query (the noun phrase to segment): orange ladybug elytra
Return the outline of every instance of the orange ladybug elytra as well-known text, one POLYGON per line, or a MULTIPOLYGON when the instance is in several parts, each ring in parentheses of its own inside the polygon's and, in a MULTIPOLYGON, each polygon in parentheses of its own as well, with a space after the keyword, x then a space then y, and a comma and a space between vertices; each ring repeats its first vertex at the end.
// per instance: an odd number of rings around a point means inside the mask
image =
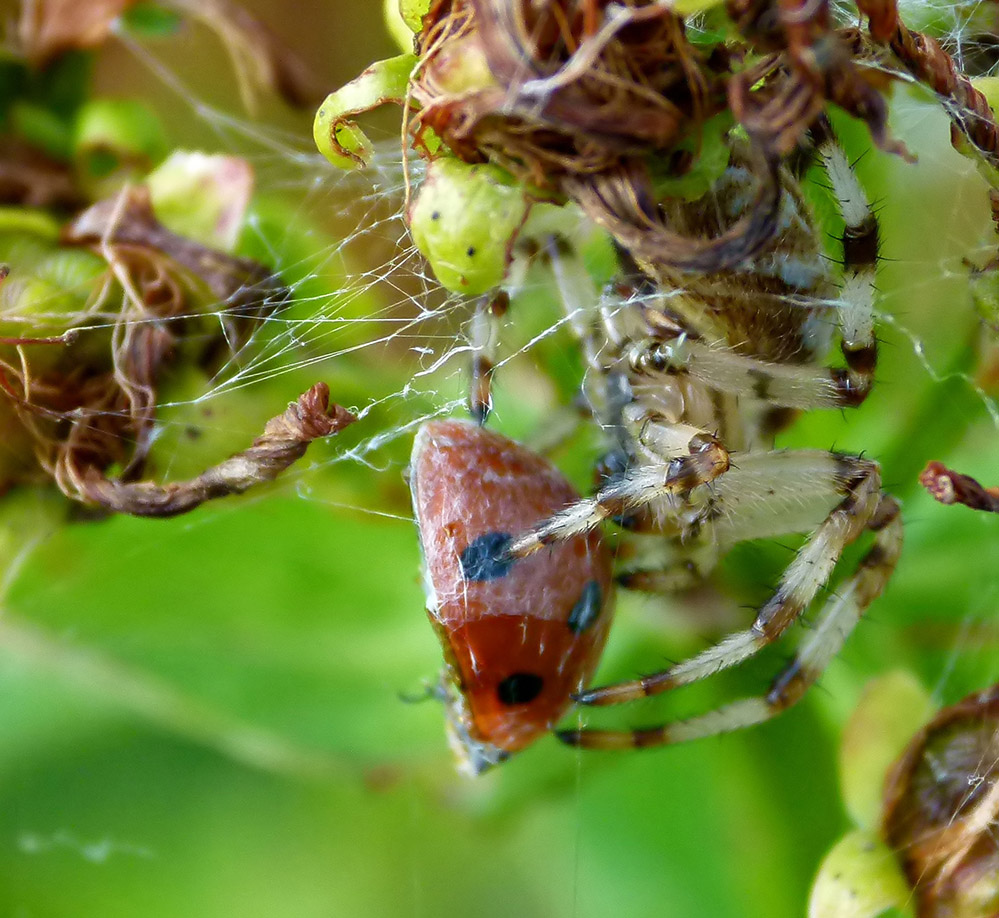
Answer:
POLYGON ((413 500, 423 551, 428 613, 444 648, 445 668, 442 679, 447 705, 449 736, 464 769, 476 774, 523 748, 555 725, 596 668, 610 625, 612 582, 610 554, 596 531, 559 543, 528 558, 510 559, 504 555, 513 538, 560 509, 579 500, 579 494, 552 464, 510 439, 465 421, 442 420, 426 423, 416 435, 411 466, 413 500))

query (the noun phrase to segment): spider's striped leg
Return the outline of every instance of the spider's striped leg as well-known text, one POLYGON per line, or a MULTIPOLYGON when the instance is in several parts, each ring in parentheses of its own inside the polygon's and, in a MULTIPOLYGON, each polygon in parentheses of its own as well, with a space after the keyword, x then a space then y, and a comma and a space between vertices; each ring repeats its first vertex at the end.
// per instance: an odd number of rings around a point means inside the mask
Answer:
POLYGON ((879 229, 877 219, 857 178, 827 119, 821 117, 811 129, 816 146, 845 224, 841 241, 843 258, 843 280, 838 315, 842 349, 847 369, 842 375, 842 384, 852 395, 852 404, 859 404, 869 395, 877 360, 877 346, 874 324, 874 304, 876 297, 876 267, 879 255, 879 229))
POLYGON ((509 296, 505 291, 500 290, 479 299, 471 322, 470 339, 472 351, 470 387, 468 397, 468 410, 477 424, 484 424, 491 410, 492 404, 491 383, 498 339, 498 323, 509 307, 509 296))
POLYGON ((891 496, 881 495, 866 525, 875 532, 875 542, 861 561, 858 570, 829 600, 822 611, 813 630, 799 648, 795 657, 773 682, 766 695, 742 700, 691 719, 631 731, 577 730, 560 731, 557 736, 568 744, 589 748, 633 748, 672 744, 710 736, 754 725, 770 719, 797 702, 824 671, 832 658, 836 655, 870 603, 881 593, 896 564, 902 546, 902 531, 898 505, 891 496))
POLYGON ((591 705, 610 705, 658 694, 701 679, 743 662, 780 638, 810 604, 820 589, 827 583, 844 548, 868 528, 873 528, 883 503, 879 467, 871 461, 825 454, 788 452, 747 458, 747 469, 736 469, 717 484, 715 534, 720 544, 802 530, 801 513, 795 514, 793 505, 807 494, 808 470, 812 470, 811 490, 821 492, 823 480, 846 495, 813 533, 786 571, 774 595, 759 611, 751 627, 730 636, 687 661, 636 680, 590 689, 578 695, 577 701, 591 705), (766 492, 772 492, 767 515, 762 517, 756 508, 764 506, 766 492), (768 462, 773 468, 768 474, 765 470, 768 462))
POLYGON ((633 378, 633 389, 638 396, 648 387, 668 385, 679 371, 715 390, 739 396, 751 395, 773 405, 804 410, 819 408, 853 407, 863 400, 870 388, 870 378, 861 387, 855 372, 849 369, 816 367, 811 365, 779 364, 741 355, 720 345, 711 345, 679 331, 674 338, 659 337, 645 340, 633 346, 628 356, 633 378))
POLYGON ((623 516, 656 500, 679 498, 699 486, 711 482, 729 469, 729 453, 716 437, 696 427, 662 420, 648 420, 642 439, 654 444, 658 456, 673 455, 677 457, 626 470, 622 475, 603 487, 591 498, 581 500, 565 508, 514 540, 507 550, 510 557, 525 557, 554 542, 566 541, 591 530, 608 518, 623 516))
POLYGON ((582 258, 569 241, 561 237, 552 236, 547 240, 544 252, 551 267, 562 307, 570 326, 581 345, 587 366, 597 370, 601 369, 599 354, 603 343, 599 320, 600 299, 582 258))
POLYGON ((642 535, 626 540, 617 552, 618 583, 626 588, 645 592, 668 593, 694 586, 708 575, 721 555, 738 542, 810 531, 842 500, 857 472, 853 461, 824 450, 789 450, 739 455, 734 466, 710 487, 679 501, 650 505, 639 519, 641 525, 626 527, 642 535))
POLYGON ((591 412, 606 430, 619 429, 622 424, 622 411, 634 399, 620 372, 611 372, 626 336, 626 327, 634 320, 617 295, 609 296, 599 295, 581 256, 567 239, 553 235, 547 241, 543 252, 550 265, 566 320, 580 344, 587 370, 583 385, 583 394, 591 412))

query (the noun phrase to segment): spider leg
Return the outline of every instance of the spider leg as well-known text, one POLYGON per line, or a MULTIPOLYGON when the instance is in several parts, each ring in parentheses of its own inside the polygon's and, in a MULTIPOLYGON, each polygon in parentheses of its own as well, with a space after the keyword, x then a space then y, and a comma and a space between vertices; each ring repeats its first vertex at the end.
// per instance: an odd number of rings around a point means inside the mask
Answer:
MULTIPOLYGON (((785 572, 773 596, 759 611, 750 628, 733 634, 685 662, 639 679, 587 690, 576 698, 580 703, 600 706, 627 702, 657 694, 694 682, 743 662, 780 638, 811 603, 820 589, 827 583, 843 550, 866 529, 875 528, 887 500, 882 494, 879 468, 875 463, 855 458, 833 456, 832 460, 841 467, 840 474, 831 481, 845 496, 812 534, 785 572)), ((737 512, 716 522, 718 539, 727 543, 774 533, 772 521, 767 528, 755 523, 750 515, 737 512), (739 519, 742 515, 749 516, 748 523, 739 519)), ((804 475, 811 461, 816 478, 823 474, 830 476, 831 470, 818 464, 814 453, 799 457, 795 453, 779 454, 770 453, 761 458, 787 457, 799 461, 798 476, 804 475)), ((723 507, 726 492, 734 496, 752 482, 719 481, 720 502, 723 507)), ((770 477, 771 489, 778 495, 784 473, 791 471, 790 465, 779 461, 770 477)), ((770 508, 769 518, 779 523, 781 518, 778 508, 770 508)), ((813 479, 811 489, 818 490, 820 486, 813 479)), ((757 473, 764 461, 755 462, 757 473)), ((787 526, 784 531, 793 531, 796 527, 787 526)), ((801 477, 799 487, 807 480, 801 477)))
POLYGON ((750 393, 758 399, 777 406, 807 410, 818 408, 852 407, 859 404, 861 390, 866 398, 866 389, 860 389, 849 369, 813 367, 808 365, 778 364, 742 355, 717 345, 712 345, 680 333, 675 339, 652 338, 636 343, 628 355, 630 367, 636 379, 633 387, 641 393, 643 383, 662 386, 679 370, 718 391, 743 396, 750 393))
POLYGON ((846 364, 845 383, 853 394, 853 404, 861 404, 870 392, 877 360, 877 347, 874 323, 874 304, 876 296, 876 267, 879 255, 879 228, 877 219, 855 174, 827 119, 823 117, 811 129, 820 156, 846 227, 841 240, 843 258, 843 281, 838 316, 841 338, 841 348, 846 364))
POLYGON ((474 420, 480 425, 484 424, 492 408, 491 384, 498 339, 498 323, 509 307, 509 296, 505 291, 500 290, 479 299, 471 322, 470 339, 473 354, 471 362, 468 401, 468 409, 474 420))
MULTIPOLYGON (((635 590, 645 593, 675 593, 701 584, 718 562, 718 546, 713 541, 711 527, 698 528, 691 538, 685 534, 663 540, 661 531, 653 535, 645 533, 627 538, 619 546, 615 563, 617 583, 627 590, 635 590)), ((682 532, 682 522, 677 528, 682 532)))
POLYGON ((866 196, 828 122, 822 118, 813 130, 821 160, 846 227, 841 238, 842 256, 842 291, 835 308, 845 368, 826 368, 785 363, 777 364, 740 354, 717 343, 700 340, 680 326, 653 321, 644 333, 653 335, 633 344, 626 356, 638 389, 646 379, 650 386, 667 384, 670 376, 680 371, 715 390, 737 395, 750 394, 773 405, 804 410, 816 408, 855 407, 864 401, 871 390, 877 359, 874 314, 876 269, 879 253, 878 222, 866 196))
POLYGON ((770 719, 797 702, 825 670, 832 658, 837 654, 871 602, 881 593, 897 562, 902 544, 902 529, 898 505, 889 495, 878 495, 876 504, 865 523, 865 528, 875 531, 875 540, 854 574, 826 604, 817 620, 816 627, 803 642, 794 658, 780 673, 763 696, 747 698, 690 719, 629 731, 613 731, 581 729, 562 731, 557 734, 565 743, 588 748, 630 748, 672 744, 710 736, 758 724, 770 719))
POLYGON ((738 455, 729 471, 697 495, 690 495, 684 504, 673 500, 664 505, 647 507, 638 524, 626 527, 637 535, 625 539, 617 552, 618 583, 628 589, 656 593, 668 593, 694 586, 705 578, 715 566, 718 558, 739 542, 810 531, 841 501, 857 471, 852 460, 827 451, 811 450, 786 450, 738 455))
POLYGON ((658 499, 679 498, 699 486, 712 481, 729 469, 729 453, 718 439, 709 433, 689 425, 649 419, 643 432, 643 442, 654 445, 659 456, 673 454, 672 458, 626 470, 622 475, 603 487, 591 498, 581 500, 563 509, 513 541, 507 549, 508 556, 515 558, 528 556, 546 545, 571 539, 594 528, 608 518, 624 515, 658 499))

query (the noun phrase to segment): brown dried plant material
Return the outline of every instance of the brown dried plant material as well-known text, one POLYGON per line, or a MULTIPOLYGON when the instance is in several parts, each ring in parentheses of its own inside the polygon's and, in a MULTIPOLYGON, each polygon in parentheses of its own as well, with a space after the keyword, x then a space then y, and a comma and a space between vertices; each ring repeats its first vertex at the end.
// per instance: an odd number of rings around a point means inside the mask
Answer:
POLYGON ((114 265, 115 254, 139 251, 160 253, 204 282, 214 297, 233 311, 252 303, 259 303, 263 296, 277 292, 278 288, 269 272, 257 262, 224 253, 172 232, 162 225, 154 215, 148 190, 142 185, 126 187, 120 194, 96 203, 81 213, 63 229, 62 238, 65 243, 90 246, 114 265))
POLYGON ((35 148, 13 138, 0 137, 0 204, 38 208, 47 208, 68 211, 82 206, 85 202, 68 165, 54 160, 35 148))
POLYGON ((887 775, 881 828, 886 841, 897 853, 916 895, 919 918, 994 918, 999 915, 999 684, 941 711, 914 739, 887 775))
POLYGON ((775 237, 781 186, 776 176, 781 163, 801 145, 832 102, 866 124, 880 148, 910 158, 905 146, 888 135, 886 95, 898 72, 907 72, 941 95, 955 128, 990 159, 999 152, 999 134, 989 106, 937 44, 900 24, 894 0, 864 0, 857 8, 870 17, 871 41, 856 28, 835 29, 829 0, 727 0, 726 9, 735 31, 722 46, 696 47, 688 40, 683 19, 669 4, 647 0, 561 0, 542 4, 523 0, 433 0, 417 37, 418 63, 410 82, 410 129, 421 146, 429 129, 464 161, 497 163, 528 184, 574 199, 654 276, 672 269, 702 272, 724 271, 759 253, 775 237), (680 141, 700 137, 702 123, 727 107, 749 136, 749 158, 757 178, 757 195, 742 217, 710 238, 688 238, 677 232, 650 176, 678 177, 690 161, 671 155, 680 141), (889 47, 901 63, 894 74, 889 65, 889 47))
POLYGON ((188 512, 209 500, 244 492, 255 485, 272 480, 303 456, 309 444, 316 439, 333 435, 358 419, 351 412, 337 404, 329 405, 329 389, 325 383, 317 383, 281 414, 268 421, 261 436, 246 450, 209 469, 190 481, 159 485, 153 482, 129 482, 107 477, 91 465, 67 467, 70 483, 83 501, 113 511, 137 516, 165 518, 188 512))
POLYGON ((867 123, 876 142, 889 151, 904 153, 904 147, 887 137, 887 107, 883 96, 889 77, 855 62, 853 42, 832 28, 828 0, 731 0, 727 9, 741 37, 707 50, 693 46, 687 37, 683 19, 667 4, 643 0, 570 0, 541 4, 518 0, 436 0, 430 7, 417 40, 420 62, 411 81, 412 130, 419 144, 429 127, 463 160, 497 162, 528 183, 572 198, 654 275, 659 268, 707 272, 725 270, 758 253, 775 237, 780 196, 779 163, 795 149, 831 100, 867 123), (750 160, 758 180, 757 195, 744 216, 713 238, 686 238, 674 230, 657 197, 650 169, 680 176, 688 164, 669 155, 682 139, 699 136, 703 121, 729 107, 750 135, 750 160))
POLYGON ((6 461, 0 473, 0 489, 47 476, 69 497, 127 512, 149 512, 145 505, 161 500, 166 512, 177 512, 223 490, 229 494, 254 475, 265 481, 305 448, 293 444, 322 435, 315 394, 300 403, 304 425, 297 434, 272 430, 270 441, 251 451, 252 468, 243 461, 244 479, 239 479, 233 465, 171 492, 168 500, 144 487, 143 498, 106 482, 108 469, 117 469, 119 482, 132 482, 142 471, 154 428, 159 388, 164 375, 179 358, 208 364, 232 356, 245 342, 282 288, 262 265, 215 250, 170 232, 155 219, 145 188, 133 187, 106 201, 98 202, 64 228, 63 245, 86 245, 106 262, 108 269, 78 313, 66 314, 67 331, 59 336, 10 338, 0 341, 0 394, 9 424, 16 424, 19 443, 26 438, 35 463, 6 461))
POLYGON ((134 4, 136 0, 24 0, 19 25, 19 37, 22 50, 29 61, 36 66, 42 66, 67 51, 97 47, 108 38, 114 20, 134 4))
POLYGON ((655 276, 661 268, 711 273, 736 265, 757 253, 772 239, 776 230, 781 195, 776 158, 761 158, 758 168, 758 191, 745 216, 718 234, 710 237, 686 236, 672 229, 664 208, 654 205, 651 180, 645 165, 635 161, 595 176, 567 178, 563 185, 591 218, 613 236, 647 272, 655 276))
POLYGON ((919 481, 936 500, 944 504, 961 504, 976 510, 999 513, 999 488, 985 488, 975 478, 952 471, 939 462, 930 461, 921 474, 919 481))
POLYGON ((835 103, 868 125, 872 137, 881 149, 907 156, 904 145, 890 139, 887 130, 887 105, 883 95, 890 83, 889 75, 860 66, 850 31, 839 32, 833 28, 829 0, 729 0, 727 11, 740 32, 755 50, 769 52, 773 55, 759 65, 735 73, 729 85, 729 100, 738 121, 772 155, 784 157, 795 149, 806 131, 823 113, 828 102, 835 103))
POLYGON ((625 158, 652 150, 669 150, 683 135, 682 128, 692 116, 706 117, 725 106, 725 91, 720 77, 712 77, 703 57, 686 39, 681 18, 665 4, 640 1, 620 5, 603 1, 536 4, 506 0, 438 0, 431 5, 417 42, 421 63, 412 83, 412 97, 419 109, 411 124, 418 138, 429 126, 463 159, 477 161, 488 158, 540 187, 557 188, 559 176, 595 174, 616 166, 625 158))
POLYGON ((952 142, 959 147, 962 134, 994 169, 999 169, 999 126, 985 97, 960 70, 951 56, 931 37, 910 29, 901 21, 896 0, 858 0, 858 9, 870 18, 870 33, 875 40, 887 44, 910 74, 939 95, 952 121, 952 142))

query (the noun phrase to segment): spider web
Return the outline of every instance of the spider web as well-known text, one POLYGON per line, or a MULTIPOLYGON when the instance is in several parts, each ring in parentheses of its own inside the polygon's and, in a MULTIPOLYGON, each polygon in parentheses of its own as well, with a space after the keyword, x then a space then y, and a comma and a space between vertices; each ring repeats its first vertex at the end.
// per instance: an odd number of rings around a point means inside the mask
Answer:
MULTIPOLYGON (((316 838, 332 827, 321 817, 292 819, 303 775, 323 788, 300 792, 307 805, 373 821, 370 837, 348 833, 357 850, 356 873, 334 868, 335 881, 318 880, 327 864, 349 861, 350 844, 289 842, 273 859, 286 867, 299 858, 320 902, 353 902, 353 914, 458 914, 471 900, 501 915, 516 901, 527 915, 661 911, 664 900, 679 914, 799 914, 810 877, 838 822, 835 784, 832 743, 867 678, 896 666, 914 670, 941 705, 999 680, 999 546, 993 517, 936 505, 914 485, 921 464, 930 457, 999 484, 997 391, 982 377, 966 260, 982 265, 995 251, 983 181, 949 145, 947 121, 925 93, 899 91, 891 128, 920 158, 915 167, 873 151, 865 132, 844 122, 839 129, 883 224, 879 312, 882 358, 875 393, 856 413, 806 415, 778 445, 862 452, 884 463, 886 487, 904 498, 908 545, 897 576, 806 706, 753 737, 726 738, 644 759, 588 759, 553 747, 530 752, 483 785, 467 789, 450 776, 436 705, 400 705, 439 666, 439 650, 420 612, 416 541, 403 476, 413 433, 429 417, 464 414, 472 304, 444 295, 408 236, 402 214, 406 189, 398 142, 389 128, 366 172, 337 176, 302 135, 214 107, 177 75, 177 64, 148 46, 126 45, 217 148, 244 156, 253 165, 259 195, 274 204, 249 215, 249 246, 285 277, 293 297, 264 321, 248 345, 196 394, 164 394, 156 473, 167 480, 219 460, 204 442, 242 447, 277 408, 320 379, 360 417, 349 436, 318 445, 273 488, 165 525, 115 521, 33 542, 6 579, 10 617, 1 629, 13 743, 31 765, 11 766, 17 814, 0 823, 0 837, 15 841, 10 904, 28 910, 56 900, 42 887, 53 875, 69 883, 117 863, 96 886, 148 905, 131 886, 158 859, 164 872, 189 867, 176 840, 210 824, 197 810, 232 779, 249 787, 221 794, 219 839, 265 864, 266 831, 243 811, 259 806, 289 834, 316 838), (147 801, 152 789, 128 765, 133 741, 182 814, 175 820, 147 801), (137 782, 134 791, 109 792, 107 808, 78 802, 93 787, 72 778, 73 769, 90 767, 106 782, 137 782), (730 838, 751 829, 767 841, 759 853, 730 838), (275 790, 261 783, 259 772, 293 776, 275 790), (720 838, 728 838, 742 861, 735 869, 720 838), (509 871, 508 883, 494 888, 488 874, 509 871), (226 765, 187 746, 212 749, 226 765), (115 811, 135 805, 134 821, 115 811)), ((503 330, 492 423, 512 435, 542 443, 581 378, 581 363, 543 270, 529 270, 503 330)), ((752 544, 723 566, 722 585, 687 604, 625 596, 603 672, 621 678, 688 655, 747 615, 738 605, 763 599, 788 554, 752 544), (742 597, 723 585, 756 580, 757 593, 742 597)), ((711 705, 763 687, 772 670, 764 668, 691 695, 693 705, 711 705)), ((584 433, 554 455, 585 490, 598 444, 584 433)), ((989 41, 975 38, 968 14, 949 36, 958 58, 988 55, 989 41)), ((294 893, 272 898, 250 882, 257 898, 247 914, 296 913, 294 893)), ((806 189, 831 236, 839 229, 818 182, 806 189)), ((185 890, 209 902, 232 891, 202 879, 185 890)), ((677 716, 668 700, 615 723, 677 716)), ((254 872, 233 857, 220 860, 243 883, 254 872)), ((996 770, 986 761, 971 783, 996 770)))

